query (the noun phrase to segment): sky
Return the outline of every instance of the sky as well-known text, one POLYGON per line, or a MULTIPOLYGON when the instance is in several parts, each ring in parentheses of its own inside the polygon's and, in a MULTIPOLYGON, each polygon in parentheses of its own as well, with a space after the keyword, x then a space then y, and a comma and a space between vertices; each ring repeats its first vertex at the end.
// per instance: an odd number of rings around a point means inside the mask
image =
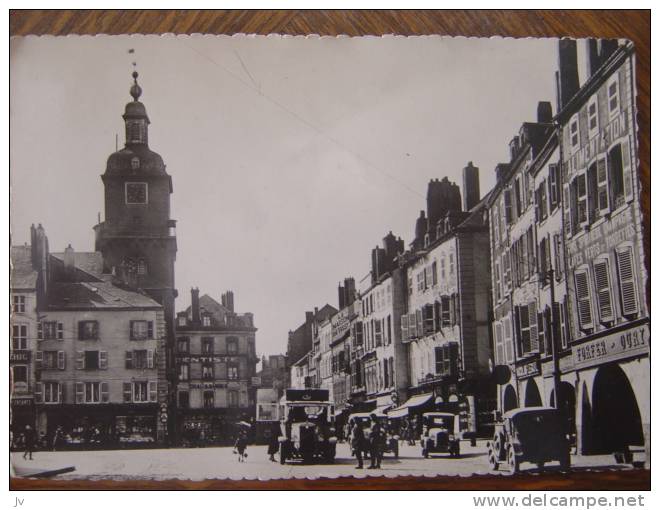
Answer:
POLYGON ((369 272, 370 252, 390 230, 410 244, 418 212, 424 208, 428 180, 445 176, 461 185, 461 169, 471 160, 479 169, 482 196, 494 185, 494 165, 508 160, 508 144, 523 122, 535 120, 538 101, 555 101, 556 39, 481 39, 426 37, 311 38, 268 36, 105 36, 29 37, 10 41, 10 176, 12 245, 29 241, 29 225, 43 223, 52 251, 61 251, 70 243, 78 251, 94 250, 93 224, 104 214, 101 175, 119 137, 119 149, 124 143, 123 109, 130 98, 132 63, 136 61, 143 102, 150 118, 149 146, 162 156, 173 181, 171 217, 177 220, 178 253, 176 263, 177 311, 189 306, 191 286, 220 300, 222 291, 234 290, 236 312, 254 312, 258 354, 285 353, 288 332, 303 323, 306 311, 329 303, 337 307, 337 284, 350 275, 358 282, 369 272))

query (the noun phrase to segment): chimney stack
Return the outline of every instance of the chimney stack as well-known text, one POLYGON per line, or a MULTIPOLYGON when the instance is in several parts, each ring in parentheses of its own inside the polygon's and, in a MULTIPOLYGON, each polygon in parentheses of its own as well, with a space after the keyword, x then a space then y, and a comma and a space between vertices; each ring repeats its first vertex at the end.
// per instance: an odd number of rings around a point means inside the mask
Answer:
POLYGON ((575 40, 565 38, 558 41, 559 64, 558 81, 558 96, 559 100, 558 109, 562 110, 579 90, 579 80, 577 58, 577 48, 575 40))
POLYGON ((345 295, 345 287, 340 284, 339 283, 338 290, 338 300, 339 310, 341 310, 346 306, 345 295))
POLYGON ((586 41, 587 65, 588 77, 593 76, 619 46, 617 39, 597 39, 591 38, 586 41))
POLYGON ((198 325, 201 323, 200 315, 199 288, 191 288, 191 298, 192 320, 193 324, 198 325))
POLYGON ((70 243, 65 249, 64 253, 64 257, 63 259, 65 272, 72 273, 75 268, 75 253, 70 243))
POLYGON ((479 168, 474 166, 472 161, 470 161, 467 166, 463 168, 462 174, 463 180, 463 211, 469 211, 479 202, 480 198, 479 172, 479 168))
POLYGON ((233 291, 229 290, 222 294, 221 299, 221 304, 231 312, 234 312, 234 300, 233 291))
POLYGON ((548 101, 540 101, 537 106, 537 123, 543 123, 547 124, 552 122, 552 116, 553 118, 552 109, 552 104, 548 101))
POLYGON ((344 279, 345 301, 346 306, 349 306, 355 302, 356 298, 355 280, 351 277, 344 279))

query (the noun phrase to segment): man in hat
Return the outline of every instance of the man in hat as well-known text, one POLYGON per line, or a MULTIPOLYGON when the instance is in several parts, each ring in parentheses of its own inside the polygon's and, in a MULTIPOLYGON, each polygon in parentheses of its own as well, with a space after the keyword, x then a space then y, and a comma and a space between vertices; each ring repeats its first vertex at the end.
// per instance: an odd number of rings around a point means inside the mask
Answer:
POLYGON ((381 467, 382 453, 382 449, 383 431, 376 415, 372 413, 370 417, 372 425, 370 435, 370 448, 371 464, 368 469, 378 469, 381 467))

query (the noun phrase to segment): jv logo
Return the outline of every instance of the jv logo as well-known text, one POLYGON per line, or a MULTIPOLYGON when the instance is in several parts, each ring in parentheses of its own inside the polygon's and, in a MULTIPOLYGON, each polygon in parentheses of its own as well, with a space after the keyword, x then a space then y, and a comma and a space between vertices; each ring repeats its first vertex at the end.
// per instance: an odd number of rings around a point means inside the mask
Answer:
POLYGON ((20 498, 16 497, 15 499, 15 503, 13 506, 14 508, 22 506, 24 503, 24 498, 20 498))

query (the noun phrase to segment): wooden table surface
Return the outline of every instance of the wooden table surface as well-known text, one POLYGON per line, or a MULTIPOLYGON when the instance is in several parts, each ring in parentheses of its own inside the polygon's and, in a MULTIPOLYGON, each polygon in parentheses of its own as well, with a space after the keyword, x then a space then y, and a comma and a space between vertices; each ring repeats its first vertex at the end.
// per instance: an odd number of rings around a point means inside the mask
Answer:
MULTIPOLYGON (((559 36, 582 37, 627 38, 634 42, 637 54, 639 146, 647 271, 650 275, 650 11, 321 11, 299 10, 275 11, 192 11, 176 10, 116 11, 12 10, 10 14, 10 35, 45 34, 203 33, 222 34, 246 33, 303 35, 307 34, 356 36, 389 34, 410 35, 436 34, 474 36, 553 37, 559 36)), ((637 470, 624 472, 584 472, 559 475, 500 477, 481 476, 466 478, 443 477, 429 478, 400 477, 396 479, 374 478, 359 481, 348 478, 333 480, 248 481, 162 482, 101 482, 13 479, 9 485, 12 490, 49 489, 268 489, 381 489, 543 490, 602 489, 613 490, 642 490, 650 488, 650 470, 637 470)), ((650 307, 650 278, 647 287, 647 300, 650 307)))

